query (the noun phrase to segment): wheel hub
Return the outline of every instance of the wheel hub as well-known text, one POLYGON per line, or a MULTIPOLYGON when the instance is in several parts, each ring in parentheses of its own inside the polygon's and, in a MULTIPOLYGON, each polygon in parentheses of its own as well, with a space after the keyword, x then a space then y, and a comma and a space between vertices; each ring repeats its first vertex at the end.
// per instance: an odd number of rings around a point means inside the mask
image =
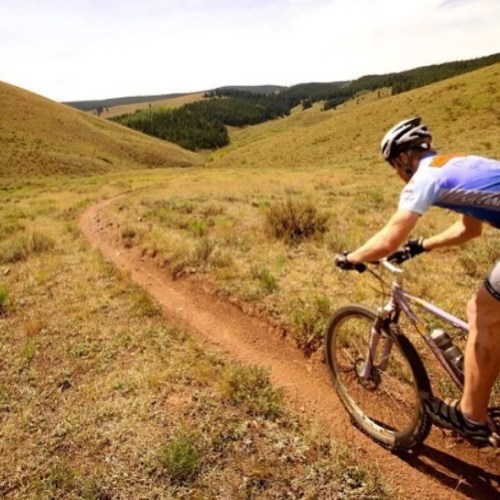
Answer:
POLYGON ((380 373, 378 367, 372 366, 371 372, 368 377, 363 375, 365 369, 366 361, 362 358, 355 361, 355 372, 358 380, 361 385, 366 389, 371 391, 375 391, 378 387, 381 381, 380 373))

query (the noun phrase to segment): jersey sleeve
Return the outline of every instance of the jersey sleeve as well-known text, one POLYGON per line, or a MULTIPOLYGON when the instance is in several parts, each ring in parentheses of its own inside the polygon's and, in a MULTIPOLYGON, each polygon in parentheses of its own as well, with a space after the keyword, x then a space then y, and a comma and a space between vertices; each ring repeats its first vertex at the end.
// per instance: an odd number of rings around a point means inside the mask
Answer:
POLYGON ((407 210, 421 215, 433 204, 437 197, 438 191, 438 184, 435 177, 432 175, 418 175, 416 174, 403 190, 400 196, 399 205, 399 209, 407 210))

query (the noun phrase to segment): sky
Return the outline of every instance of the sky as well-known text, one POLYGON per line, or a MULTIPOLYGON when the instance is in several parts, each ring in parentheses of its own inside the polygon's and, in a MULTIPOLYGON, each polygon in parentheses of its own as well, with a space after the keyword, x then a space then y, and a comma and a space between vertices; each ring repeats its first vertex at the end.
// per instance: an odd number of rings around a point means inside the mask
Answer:
POLYGON ((0 0, 0 80, 32 91, 58 101, 85 100, 115 97, 202 91, 226 85, 258 85, 262 84, 291 85, 305 82, 350 80, 368 74, 405 70, 424 65, 483 56, 500 52, 500 0, 127 0, 0 0))

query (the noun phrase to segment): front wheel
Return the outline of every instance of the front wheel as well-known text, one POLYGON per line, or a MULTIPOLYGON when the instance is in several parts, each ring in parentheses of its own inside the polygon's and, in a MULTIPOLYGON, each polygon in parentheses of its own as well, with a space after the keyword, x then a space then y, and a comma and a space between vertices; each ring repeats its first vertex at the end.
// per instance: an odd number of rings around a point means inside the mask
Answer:
POLYGON ((339 397, 355 423, 361 430, 383 446, 395 451, 409 450, 422 443, 429 433, 432 423, 423 406, 423 398, 431 393, 429 379, 421 360, 410 341, 404 336, 394 324, 390 324, 390 332, 381 327, 376 329, 380 335, 377 347, 370 349, 369 343, 373 341, 373 330, 377 318, 374 312, 362 306, 353 305, 339 309, 332 318, 327 328, 325 342, 325 355, 330 374, 339 397))

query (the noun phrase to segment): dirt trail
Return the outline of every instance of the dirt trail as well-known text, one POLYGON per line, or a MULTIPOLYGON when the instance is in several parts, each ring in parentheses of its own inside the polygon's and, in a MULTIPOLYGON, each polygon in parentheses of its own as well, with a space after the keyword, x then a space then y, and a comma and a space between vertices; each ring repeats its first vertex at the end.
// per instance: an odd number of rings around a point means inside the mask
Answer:
POLYGON ((151 259, 142 257, 137 250, 124 248, 119 230, 106 215, 106 207, 113 202, 108 200, 86 209, 80 220, 80 225, 89 242, 121 270, 129 272, 132 279, 150 293, 163 308, 166 314, 179 324, 186 327, 209 349, 219 349, 238 361, 264 366, 270 368, 273 383, 284 388, 288 397, 297 409, 313 416, 327 425, 333 437, 350 443, 358 456, 362 459, 376 462, 389 483, 400 490, 404 498, 415 497, 420 499, 469 498, 481 499, 500 498, 500 456, 496 450, 489 449, 481 451, 443 436, 441 430, 434 430, 418 456, 398 457, 377 445, 352 426, 332 387, 325 366, 307 361, 299 350, 275 333, 265 321, 246 315, 237 307, 214 296, 201 289, 201 285, 187 279, 173 281, 168 271, 151 259))

